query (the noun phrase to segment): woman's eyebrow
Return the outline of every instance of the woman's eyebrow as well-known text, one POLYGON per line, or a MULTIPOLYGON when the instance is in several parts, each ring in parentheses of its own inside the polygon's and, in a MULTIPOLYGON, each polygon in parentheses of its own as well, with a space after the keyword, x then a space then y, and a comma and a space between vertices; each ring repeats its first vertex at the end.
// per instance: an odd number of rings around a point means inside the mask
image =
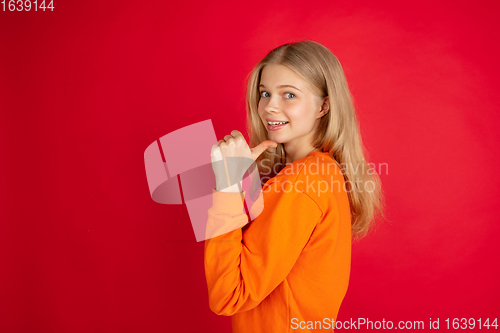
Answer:
MULTIPOLYGON (((277 86, 277 88, 285 88, 287 87, 295 89, 301 92, 303 92, 300 89, 292 85, 279 85, 281 86, 277 86)), ((259 87, 265 88, 266 87, 262 84, 259 84, 259 87)))

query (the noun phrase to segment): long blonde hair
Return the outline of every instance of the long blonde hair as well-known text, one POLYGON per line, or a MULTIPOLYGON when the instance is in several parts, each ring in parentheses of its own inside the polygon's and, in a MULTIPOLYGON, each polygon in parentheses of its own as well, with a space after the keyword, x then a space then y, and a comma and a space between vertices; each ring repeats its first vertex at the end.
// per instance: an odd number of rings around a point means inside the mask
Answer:
MULTIPOLYGON (((342 169, 350 204, 352 233, 353 239, 359 239, 365 236, 370 230, 377 215, 383 216, 384 197, 382 191, 380 177, 369 165, 365 158, 367 154, 361 139, 359 124, 356 115, 353 101, 343 69, 338 59, 328 48, 314 41, 307 40, 284 44, 272 50, 257 64, 248 77, 247 93, 246 98, 247 128, 251 148, 268 139, 266 128, 258 114, 258 105, 260 98, 259 87, 262 70, 266 65, 275 64, 285 65, 318 89, 318 94, 324 98, 329 95, 330 111, 321 119, 313 141, 313 146, 329 153, 332 158, 341 166, 347 166, 342 169), (367 184, 371 184, 369 187, 370 191, 366 190, 367 184)), ((286 157, 283 143, 279 143, 274 152, 266 150, 256 161, 260 175, 265 174, 273 178, 285 165, 286 157)))

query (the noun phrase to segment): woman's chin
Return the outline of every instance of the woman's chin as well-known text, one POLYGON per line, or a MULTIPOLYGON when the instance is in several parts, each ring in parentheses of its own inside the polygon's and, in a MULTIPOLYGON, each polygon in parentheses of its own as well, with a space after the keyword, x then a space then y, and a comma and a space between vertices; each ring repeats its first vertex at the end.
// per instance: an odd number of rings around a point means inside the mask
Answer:
POLYGON ((276 137, 273 135, 268 135, 269 140, 273 141, 279 144, 282 143, 284 143, 284 140, 279 138, 280 137, 276 137))

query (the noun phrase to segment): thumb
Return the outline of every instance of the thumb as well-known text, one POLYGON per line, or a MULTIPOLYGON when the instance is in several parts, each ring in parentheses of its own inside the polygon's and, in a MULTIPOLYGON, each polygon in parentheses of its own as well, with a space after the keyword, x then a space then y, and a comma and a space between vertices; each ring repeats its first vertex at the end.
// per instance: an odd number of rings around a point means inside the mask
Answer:
POLYGON ((268 140, 261 142, 261 143, 253 148, 250 149, 251 151, 252 156, 253 160, 256 160, 263 152, 269 148, 276 148, 278 144, 276 142, 269 140, 268 140))

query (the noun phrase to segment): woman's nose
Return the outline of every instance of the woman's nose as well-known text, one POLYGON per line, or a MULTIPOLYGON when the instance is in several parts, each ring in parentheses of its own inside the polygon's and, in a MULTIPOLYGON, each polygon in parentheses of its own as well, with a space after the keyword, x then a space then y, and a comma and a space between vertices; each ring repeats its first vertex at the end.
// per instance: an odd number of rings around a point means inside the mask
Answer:
POLYGON ((265 107, 265 111, 269 113, 274 113, 279 112, 280 108, 279 104, 276 99, 270 98, 269 101, 265 107))
POLYGON ((267 106, 265 109, 266 113, 274 114, 279 112, 277 108, 273 107, 271 107, 267 106))

